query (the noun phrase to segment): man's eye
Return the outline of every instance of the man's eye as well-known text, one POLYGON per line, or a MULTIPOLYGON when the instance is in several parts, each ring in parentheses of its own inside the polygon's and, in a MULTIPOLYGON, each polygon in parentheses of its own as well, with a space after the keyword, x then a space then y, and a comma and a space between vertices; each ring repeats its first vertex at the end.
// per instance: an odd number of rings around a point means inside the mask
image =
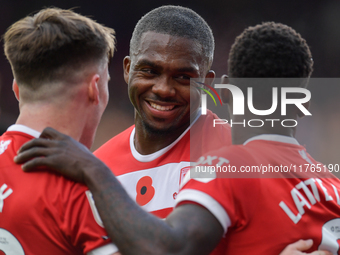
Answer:
POLYGON ((154 69, 145 68, 140 70, 143 71, 141 72, 152 75, 156 74, 156 71, 152 70, 154 69))
POLYGON ((176 77, 178 78, 176 79, 189 80, 190 80, 191 77, 187 75, 180 75, 176 77))
POLYGON ((190 78, 192 78, 191 76, 185 75, 179 75, 175 77, 175 80, 179 83, 183 85, 189 85, 190 83, 190 78))

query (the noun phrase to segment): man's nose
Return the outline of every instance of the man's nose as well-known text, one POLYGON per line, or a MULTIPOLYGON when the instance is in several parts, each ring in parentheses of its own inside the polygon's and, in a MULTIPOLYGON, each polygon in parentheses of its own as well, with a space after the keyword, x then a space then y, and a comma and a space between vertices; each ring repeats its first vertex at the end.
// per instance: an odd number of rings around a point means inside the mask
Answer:
POLYGON ((175 86, 174 81, 169 77, 164 76, 160 76, 156 81, 152 88, 152 91, 159 96, 164 98, 169 97, 173 97, 175 94, 176 93, 175 89, 174 85, 175 86))

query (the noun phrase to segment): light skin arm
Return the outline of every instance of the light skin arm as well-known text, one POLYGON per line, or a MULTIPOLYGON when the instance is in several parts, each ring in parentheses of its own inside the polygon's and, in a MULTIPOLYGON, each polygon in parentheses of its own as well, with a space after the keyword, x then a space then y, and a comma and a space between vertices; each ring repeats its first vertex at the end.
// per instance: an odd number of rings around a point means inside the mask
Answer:
MULTIPOLYGON (((22 146, 15 160, 17 164, 24 163, 22 167, 24 171, 36 171, 40 166, 45 166, 75 181, 86 184, 91 191, 98 210, 109 236, 118 247, 122 254, 209 254, 218 243, 223 233, 222 227, 215 217, 207 210, 199 205, 191 204, 185 204, 178 207, 164 221, 144 211, 131 199, 107 166, 93 155, 86 147, 69 137, 58 132, 51 128, 47 128, 41 133, 41 138, 32 140, 22 146)), ((301 240, 286 247, 279 255, 301 255, 313 245, 311 240, 305 241, 301 240)), ((309 255, 327 255, 332 254, 325 251, 314 251, 309 255)))
POLYGON ((332 255, 332 253, 328 251, 315 251, 311 253, 308 253, 302 252, 311 248, 313 244, 313 240, 309 239, 307 240, 300 240, 287 246, 280 254, 281 255, 332 255))

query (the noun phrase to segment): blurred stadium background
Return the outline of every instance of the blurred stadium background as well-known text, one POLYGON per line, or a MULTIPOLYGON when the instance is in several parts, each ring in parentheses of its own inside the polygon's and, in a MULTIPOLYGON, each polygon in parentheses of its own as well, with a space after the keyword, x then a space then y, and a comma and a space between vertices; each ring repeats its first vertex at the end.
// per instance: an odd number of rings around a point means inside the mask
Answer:
MULTIPOLYGON (((129 101, 127 93, 127 86, 123 80, 122 61, 124 56, 128 55, 129 42, 134 26, 140 17, 152 9, 165 4, 179 5, 191 8, 200 14, 210 25, 215 35, 216 47, 214 63, 212 69, 216 71, 218 77, 227 72, 227 64, 228 52, 235 37, 242 32, 244 28, 266 21, 282 22, 296 29, 307 41, 311 48, 315 64, 313 77, 334 78, 340 77, 340 0, 297 0, 293 1, 281 0, 222 0, 175 0, 171 1, 159 0, 138 1, 134 0, 117 0, 113 1, 105 0, 37 0, 33 1, 21 0, 0 0, 0 32, 2 36, 8 27, 14 22, 44 7, 56 6, 62 8, 75 8, 76 12, 92 17, 99 22, 115 29, 118 43, 115 56, 110 66, 111 79, 110 84, 110 100, 109 105, 102 118, 92 150, 97 148, 110 138, 122 131, 133 123, 133 108, 129 101)), ((312 89, 312 116, 300 122, 297 137, 314 158, 326 164, 340 164, 339 150, 340 146, 340 88, 335 85, 328 89, 320 86, 312 89)), ((16 100, 11 90, 13 76, 9 64, 2 53, 0 59, 0 134, 9 126, 14 123, 19 112, 16 100)))

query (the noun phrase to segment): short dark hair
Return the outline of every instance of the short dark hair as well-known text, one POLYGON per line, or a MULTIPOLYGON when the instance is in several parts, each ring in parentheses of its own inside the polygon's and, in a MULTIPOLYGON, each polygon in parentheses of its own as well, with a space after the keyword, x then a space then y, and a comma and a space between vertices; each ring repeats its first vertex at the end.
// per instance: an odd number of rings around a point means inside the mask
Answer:
POLYGON ((28 16, 14 23, 7 31, 4 36, 4 43, 5 53, 11 65, 13 73, 18 83, 35 88, 44 82, 57 81, 68 75, 71 76, 75 70, 79 70, 83 65, 100 60, 106 57, 112 58, 115 47, 114 29, 103 26, 91 19, 76 13, 71 10, 65 10, 57 8, 47 8, 40 11, 33 16, 28 16))
POLYGON ((197 41, 203 48, 203 52, 208 61, 210 66, 213 60, 214 48, 214 38, 211 29, 204 19, 191 9, 179 6, 166 5, 156 8, 145 15, 139 20, 133 32, 130 44, 130 55, 132 55, 139 45, 142 34, 149 31, 187 38, 197 41))
POLYGON ((313 63, 310 50, 305 40, 295 30, 288 26, 280 23, 266 22, 259 25, 245 29, 242 34, 237 37, 230 51, 228 63, 229 63, 228 72, 229 76, 235 78, 283 78, 287 77, 296 78, 302 78, 311 76, 313 63))

